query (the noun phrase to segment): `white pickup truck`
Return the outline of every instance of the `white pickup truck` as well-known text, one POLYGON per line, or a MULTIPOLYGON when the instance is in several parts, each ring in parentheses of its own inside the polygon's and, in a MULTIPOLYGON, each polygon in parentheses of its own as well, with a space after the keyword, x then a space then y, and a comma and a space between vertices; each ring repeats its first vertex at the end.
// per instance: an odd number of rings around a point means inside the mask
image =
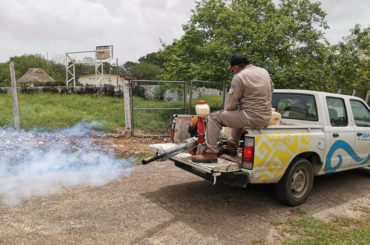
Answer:
MULTIPOLYGON (((218 158, 218 163, 196 163, 191 161, 191 155, 185 151, 168 157, 179 167, 211 181, 215 184, 217 180, 235 186, 246 187, 248 183, 259 184, 275 183, 275 192, 277 199, 288 205, 294 206, 302 204, 308 197, 311 191, 315 175, 321 175, 368 166, 370 166, 370 110, 368 105, 358 97, 336 94, 304 90, 282 90, 276 89, 273 94, 272 105, 283 116, 280 125, 268 127, 264 129, 254 130, 246 129, 239 151, 238 157, 232 158, 224 155, 218 158)), ((156 144, 148 147, 154 150, 161 152, 173 147, 176 144, 156 144)))

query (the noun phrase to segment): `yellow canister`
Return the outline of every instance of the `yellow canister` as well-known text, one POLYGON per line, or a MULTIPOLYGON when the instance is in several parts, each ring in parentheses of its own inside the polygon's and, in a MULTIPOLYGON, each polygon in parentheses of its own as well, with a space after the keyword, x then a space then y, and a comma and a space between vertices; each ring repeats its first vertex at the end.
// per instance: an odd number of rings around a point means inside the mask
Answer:
POLYGON ((278 125, 280 124, 281 116, 281 115, 278 111, 277 113, 275 108, 272 108, 272 115, 269 125, 278 125))
POLYGON ((196 106, 195 109, 197 116, 201 117, 202 118, 206 118, 210 113, 210 109, 206 101, 204 100, 200 100, 202 101, 198 101, 196 106))

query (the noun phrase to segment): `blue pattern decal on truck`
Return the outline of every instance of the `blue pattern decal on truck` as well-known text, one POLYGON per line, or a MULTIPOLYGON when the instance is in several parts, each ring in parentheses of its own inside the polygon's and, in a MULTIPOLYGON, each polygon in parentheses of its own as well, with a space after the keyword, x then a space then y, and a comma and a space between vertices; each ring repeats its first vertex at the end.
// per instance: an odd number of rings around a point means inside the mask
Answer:
POLYGON ((337 156, 339 160, 338 159, 338 163, 334 166, 333 167, 331 163, 333 155, 334 154, 336 150, 341 149, 345 150, 355 161, 361 163, 359 164, 364 164, 368 162, 370 159, 370 153, 366 158, 362 158, 357 155, 353 149, 349 144, 342 140, 337 140, 331 147, 326 157, 325 164, 325 172, 326 174, 333 173, 342 165, 343 158, 342 160, 342 155, 338 154, 337 156))

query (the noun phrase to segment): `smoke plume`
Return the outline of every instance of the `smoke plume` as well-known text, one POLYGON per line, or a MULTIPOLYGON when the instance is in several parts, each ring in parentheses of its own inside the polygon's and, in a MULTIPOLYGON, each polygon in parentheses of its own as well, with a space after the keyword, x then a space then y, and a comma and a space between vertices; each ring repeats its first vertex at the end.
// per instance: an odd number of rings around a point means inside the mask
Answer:
POLYGON ((51 131, 47 131, 39 129, 28 131, 8 129, 0 129, 0 198, 6 205, 11 206, 16 205, 23 201, 31 198, 37 196, 45 197, 56 193, 64 187, 78 185, 101 186, 115 179, 129 175, 131 171, 132 159, 116 159, 115 155, 113 151, 107 152, 101 151, 99 145, 93 144, 91 135, 93 128, 99 127, 98 123, 89 123, 83 122, 69 128, 51 131))

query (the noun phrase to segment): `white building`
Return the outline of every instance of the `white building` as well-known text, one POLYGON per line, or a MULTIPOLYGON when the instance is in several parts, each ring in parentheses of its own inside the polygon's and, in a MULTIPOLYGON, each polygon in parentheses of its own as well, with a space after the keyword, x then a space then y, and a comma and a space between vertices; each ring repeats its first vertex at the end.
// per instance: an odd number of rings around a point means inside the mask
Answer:
POLYGON ((117 75, 111 74, 106 74, 95 76, 95 74, 89 74, 87 75, 81 75, 78 80, 78 82, 82 85, 90 85, 101 86, 106 85, 119 86, 123 86, 125 80, 132 80, 136 79, 135 77, 119 75, 117 79, 117 75))

